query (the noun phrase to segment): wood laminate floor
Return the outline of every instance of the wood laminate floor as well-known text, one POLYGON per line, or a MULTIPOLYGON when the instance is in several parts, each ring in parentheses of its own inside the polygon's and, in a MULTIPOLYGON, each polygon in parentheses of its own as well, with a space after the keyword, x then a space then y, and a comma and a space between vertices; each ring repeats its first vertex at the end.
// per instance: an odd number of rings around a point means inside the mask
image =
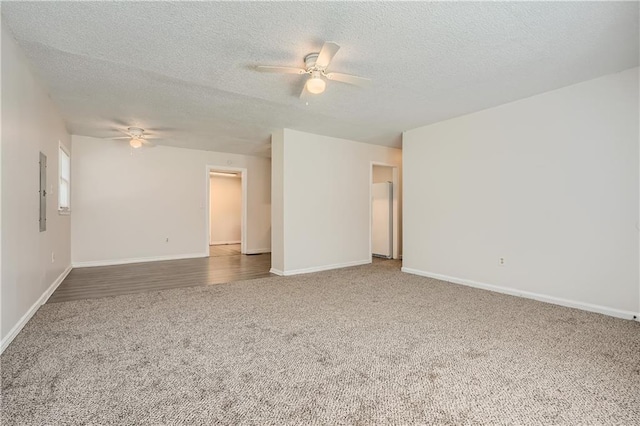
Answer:
POLYGON ((210 245, 209 248, 210 256, 213 257, 221 256, 240 255, 241 253, 241 244, 229 244, 227 245, 210 245))
MULTIPOLYGON (((220 254, 205 258, 151 262, 122 265, 81 268, 73 269, 67 277, 49 299, 48 303, 112 296, 182 287, 201 286, 270 276, 271 255, 267 253, 258 255, 220 254)), ((229 248, 231 246, 216 246, 229 248)))

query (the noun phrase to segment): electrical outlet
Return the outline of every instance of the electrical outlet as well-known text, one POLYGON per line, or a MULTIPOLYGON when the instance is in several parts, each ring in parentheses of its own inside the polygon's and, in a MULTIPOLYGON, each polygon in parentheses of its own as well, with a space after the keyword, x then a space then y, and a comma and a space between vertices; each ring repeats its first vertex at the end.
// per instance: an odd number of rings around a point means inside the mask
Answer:
POLYGON ((500 257, 498 262, 499 266, 504 266, 506 265, 506 261, 504 257, 500 257))
POLYGON ((51 252, 51 263, 54 263, 55 261, 55 253, 53 252, 51 252))

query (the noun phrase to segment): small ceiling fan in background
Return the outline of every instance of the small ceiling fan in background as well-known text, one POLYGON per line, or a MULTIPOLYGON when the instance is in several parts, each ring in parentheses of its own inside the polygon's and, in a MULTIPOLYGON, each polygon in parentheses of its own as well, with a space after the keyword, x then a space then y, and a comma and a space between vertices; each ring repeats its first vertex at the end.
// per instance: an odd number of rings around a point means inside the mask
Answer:
POLYGON ((156 145, 148 139, 160 139, 152 134, 146 133, 144 129, 136 127, 128 127, 126 131, 118 129, 120 132, 125 134, 126 136, 121 137, 107 138, 117 140, 125 139, 123 140, 129 139, 129 145, 133 148, 137 149, 143 147, 152 147, 156 145))
POLYGON ((372 80, 362 77, 341 73, 327 71, 331 61, 340 48, 339 45, 333 42, 325 42, 319 53, 310 53, 304 57, 305 68, 273 66, 257 66, 256 69, 263 72, 284 73, 290 74, 309 75, 300 96, 301 98, 305 97, 307 93, 315 94, 319 94, 323 93, 326 87, 326 80, 335 81, 363 87, 367 86, 372 80))

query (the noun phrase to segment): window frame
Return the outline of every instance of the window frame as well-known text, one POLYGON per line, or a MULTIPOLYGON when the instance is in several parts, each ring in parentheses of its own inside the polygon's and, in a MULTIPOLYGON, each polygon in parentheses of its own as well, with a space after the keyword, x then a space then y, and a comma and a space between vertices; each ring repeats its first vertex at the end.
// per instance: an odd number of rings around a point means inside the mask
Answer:
POLYGON ((58 158, 58 198, 57 196, 58 212, 59 214, 66 215, 70 214, 71 210, 71 155, 70 150, 59 141, 58 158), (68 170, 69 174, 68 179, 63 178, 62 168, 63 158, 61 152, 67 156, 69 165, 68 170), (63 181, 66 182, 67 190, 67 206, 61 206, 61 196, 62 192, 61 189, 63 181))

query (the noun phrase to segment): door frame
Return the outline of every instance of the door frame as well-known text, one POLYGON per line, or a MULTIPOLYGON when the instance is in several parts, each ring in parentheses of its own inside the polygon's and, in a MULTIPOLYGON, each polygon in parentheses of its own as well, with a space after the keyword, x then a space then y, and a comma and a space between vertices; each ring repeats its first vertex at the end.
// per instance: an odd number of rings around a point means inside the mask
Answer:
POLYGON ((241 241, 241 253, 246 255, 247 247, 246 241, 247 231, 247 188, 248 172, 246 168, 224 166, 208 165, 206 167, 206 199, 205 209, 206 213, 205 217, 206 221, 205 249, 205 253, 209 254, 211 227, 210 223, 211 219, 210 180, 210 173, 218 171, 221 172, 235 172, 240 174, 241 184, 241 241))
POLYGON ((392 241, 393 245, 392 256, 393 259, 400 259, 400 250, 399 245, 400 241, 399 232, 400 234, 399 215, 400 206, 399 171, 399 165, 375 161, 371 161, 369 169, 369 221, 369 251, 370 261, 373 262, 372 247, 372 204, 373 166, 382 166, 392 168, 393 196, 393 237, 392 241))

